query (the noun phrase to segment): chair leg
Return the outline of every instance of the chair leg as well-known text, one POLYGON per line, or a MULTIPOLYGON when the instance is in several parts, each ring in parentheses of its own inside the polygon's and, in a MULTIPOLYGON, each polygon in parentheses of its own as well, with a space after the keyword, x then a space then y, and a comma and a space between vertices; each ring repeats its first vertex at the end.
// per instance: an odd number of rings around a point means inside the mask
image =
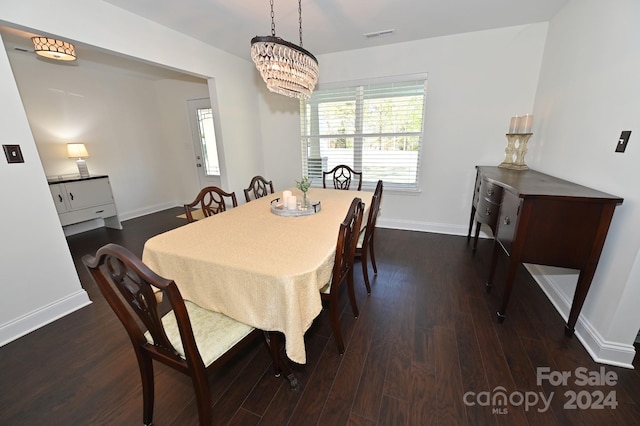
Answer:
POLYGON ((154 397, 154 376, 152 359, 144 354, 136 351, 141 376, 143 396, 143 425, 151 425, 153 421, 154 397))
POLYGON ((370 256, 374 272, 374 274, 378 275, 377 274, 377 267, 375 259, 374 248, 374 237, 373 234, 370 240, 369 247, 370 256))
POLYGON ((353 278, 353 268, 352 268, 347 278, 347 284, 349 297, 353 313, 355 318, 357 319, 359 315, 355 293, 353 278))
POLYGON ((368 274, 367 253, 367 249, 365 244, 362 248, 361 253, 361 262, 363 274, 363 276, 368 295, 372 294, 371 293, 371 289, 368 274))
POLYGON ((212 421, 212 413, 210 389, 206 374, 203 373, 201 377, 193 376, 192 377, 198 410, 199 422, 200 425, 210 425, 212 421))
POLYGON ((270 353, 274 367, 274 373, 275 377, 281 377, 282 369, 279 351, 281 342, 278 332, 274 332, 264 331, 265 342, 270 353))

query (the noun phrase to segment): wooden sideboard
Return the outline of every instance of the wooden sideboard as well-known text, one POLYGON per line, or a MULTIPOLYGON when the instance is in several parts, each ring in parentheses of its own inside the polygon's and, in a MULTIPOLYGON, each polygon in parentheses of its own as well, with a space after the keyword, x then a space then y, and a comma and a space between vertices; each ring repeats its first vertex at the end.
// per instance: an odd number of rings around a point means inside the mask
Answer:
POLYGON ((576 322, 592 281, 616 206, 623 202, 622 198, 586 187, 532 170, 521 171, 488 166, 476 166, 477 172, 468 237, 476 220, 474 249, 481 223, 487 224, 493 230, 495 239, 487 287, 490 291, 493 280, 500 248, 509 257, 502 300, 497 314, 499 321, 503 321, 519 263, 528 263, 576 269, 580 272, 565 332, 569 336, 573 334, 576 322))
POLYGON ((104 175, 100 175, 87 178, 74 177, 48 178, 49 186, 62 227, 94 219, 104 219, 105 226, 116 229, 122 229, 112 192, 108 176, 104 175))

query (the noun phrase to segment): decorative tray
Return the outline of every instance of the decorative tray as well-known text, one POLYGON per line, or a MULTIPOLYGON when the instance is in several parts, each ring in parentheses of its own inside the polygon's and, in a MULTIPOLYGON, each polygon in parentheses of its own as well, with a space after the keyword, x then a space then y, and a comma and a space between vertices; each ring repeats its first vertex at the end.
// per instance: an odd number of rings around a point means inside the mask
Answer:
POLYGON ((290 209, 285 206, 282 202, 280 198, 276 198, 270 202, 270 208, 272 213, 280 216, 291 217, 306 216, 315 214, 321 212, 321 205, 320 201, 308 201, 308 207, 302 207, 298 205, 296 209, 290 209))

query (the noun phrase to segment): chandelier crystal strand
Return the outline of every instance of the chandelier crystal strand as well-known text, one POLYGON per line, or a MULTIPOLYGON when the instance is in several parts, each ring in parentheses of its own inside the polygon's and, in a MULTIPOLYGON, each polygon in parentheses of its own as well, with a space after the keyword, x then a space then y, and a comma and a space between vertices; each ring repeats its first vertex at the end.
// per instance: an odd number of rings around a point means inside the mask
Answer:
POLYGON ((299 0, 299 20, 300 46, 295 45, 280 38, 275 35, 275 24, 273 8, 273 0, 271 0, 272 36, 256 36, 251 41, 251 57, 270 91, 278 94, 303 100, 308 100, 316 85, 319 72, 318 61, 313 55, 302 47, 302 33, 301 0, 299 0))

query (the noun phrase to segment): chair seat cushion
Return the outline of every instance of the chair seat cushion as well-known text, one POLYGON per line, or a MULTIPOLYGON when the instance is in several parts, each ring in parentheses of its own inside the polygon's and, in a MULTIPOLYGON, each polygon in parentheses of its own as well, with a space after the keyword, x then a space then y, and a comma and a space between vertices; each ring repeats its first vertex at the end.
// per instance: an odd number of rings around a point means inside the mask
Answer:
MULTIPOLYGON (((211 364, 254 330, 252 327, 228 317, 223 314, 205 309, 185 299, 185 305, 187 309, 197 347, 205 367, 211 364)), ((181 356, 185 358, 184 352, 175 315, 171 311, 161 318, 167 337, 181 356)), ((148 331, 144 334, 148 342, 153 344, 153 339, 148 331)))
POLYGON ((361 249, 363 246, 364 239, 366 230, 366 226, 362 228, 358 236, 358 239, 356 247, 357 249, 361 249))
POLYGON ((331 289, 331 279, 325 286, 320 289, 320 293, 327 294, 329 294, 331 289))
POLYGON ((194 209, 196 210, 192 210, 191 212, 193 219, 197 221, 198 220, 204 219, 205 217, 203 212, 202 209, 194 209))

